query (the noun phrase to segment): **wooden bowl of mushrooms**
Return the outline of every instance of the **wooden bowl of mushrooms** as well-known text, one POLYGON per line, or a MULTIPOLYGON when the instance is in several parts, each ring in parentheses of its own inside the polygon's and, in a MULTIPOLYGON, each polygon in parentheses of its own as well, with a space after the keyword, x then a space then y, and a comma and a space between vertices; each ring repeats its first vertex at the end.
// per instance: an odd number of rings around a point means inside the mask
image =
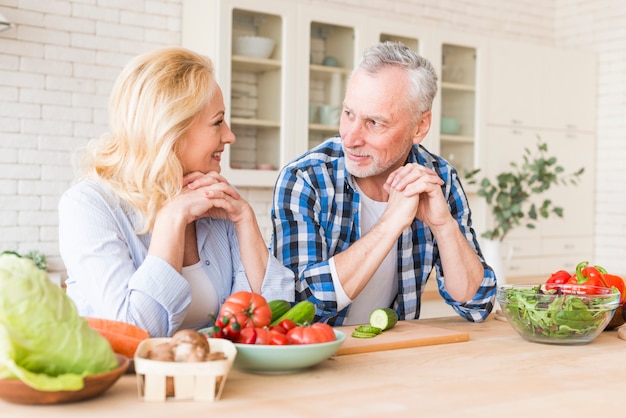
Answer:
POLYGON ((208 339, 198 332, 191 330, 180 330, 170 338, 150 338, 145 340, 138 346, 134 359, 140 400, 149 401, 184 400, 193 400, 214 401, 220 398, 228 374, 231 368, 237 353, 236 348, 233 343, 225 339, 208 339))

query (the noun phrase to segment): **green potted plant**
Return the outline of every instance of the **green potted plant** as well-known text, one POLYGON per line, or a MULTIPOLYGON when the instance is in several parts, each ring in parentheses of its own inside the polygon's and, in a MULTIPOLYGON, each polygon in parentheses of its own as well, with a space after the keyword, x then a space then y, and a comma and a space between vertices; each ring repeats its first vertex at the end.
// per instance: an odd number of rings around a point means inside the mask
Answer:
MULTIPOLYGON (((492 227, 481 234, 483 241, 481 247, 488 262, 496 270, 494 263, 501 270, 500 244, 513 229, 523 226, 530 229, 535 229, 537 220, 554 216, 563 217, 563 208, 555 204, 549 197, 537 203, 533 197, 543 194, 552 187, 562 185, 578 185, 584 171, 584 167, 572 172, 566 173, 565 169, 558 163, 557 157, 548 155, 548 145, 538 136, 536 149, 525 148, 521 162, 513 162, 509 164, 512 169, 497 174, 495 180, 485 177, 480 180, 476 178, 481 169, 464 173, 469 184, 478 184, 477 195, 485 199, 489 211, 493 220, 492 227), (498 253, 493 255, 491 261, 487 256, 486 246, 490 248, 489 252, 498 253)), ((503 274, 496 272, 496 276, 503 274)))
POLYGON ((556 156, 548 156, 548 145, 538 137, 537 148, 532 152, 528 147, 524 150, 521 163, 510 162, 511 170, 499 173, 494 181, 485 177, 478 182, 476 177, 480 169, 465 173, 465 177, 469 180, 469 184, 478 184, 477 195, 485 199, 494 221, 493 227, 480 235, 484 238, 501 241, 515 228, 523 225, 530 229, 534 229, 539 218, 547 218, 552 215, 563 217, 563 208, 554 204, 548 197, 539 204, 532 202, 531 198, 536 195, 542 194, 553 186, 564 185, 577 185, 584 171, 584 167, 570 173, 566 173, 564 168, 558 164, 556 156))

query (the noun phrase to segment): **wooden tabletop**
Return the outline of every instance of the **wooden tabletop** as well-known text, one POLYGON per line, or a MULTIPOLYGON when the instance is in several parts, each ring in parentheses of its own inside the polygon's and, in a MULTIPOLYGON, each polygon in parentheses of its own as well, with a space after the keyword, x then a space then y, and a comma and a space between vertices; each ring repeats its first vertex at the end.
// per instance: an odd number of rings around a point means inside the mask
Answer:
POLYGON ((213 403, 194 401, 143 402, 138 399, 135 375, 125 375, 101 397, 80 403, 54 406, 26 406, 7 403, 0 400, 0 416, 13 417, 142 417, 159 418, 185 417, 189 413, 202 417, 389 417, 485 417, 489 416, 522 417, 547 416, 561 417, 596 416, 624 416, 625 406, 623 399, 626 388, 626 342, 618 338, 616 331, 606 331, 590 344, 573 346, 550 345, 528 342, 519 337, 507 323, 490 318, 481 324, 470 323, 458 317, 423 320, 419 323, 470 333, 470 341, 369 353, 336 356, 305 372, 283 375, 255 375, 232 370, 229 376, 221 399, 213 403))

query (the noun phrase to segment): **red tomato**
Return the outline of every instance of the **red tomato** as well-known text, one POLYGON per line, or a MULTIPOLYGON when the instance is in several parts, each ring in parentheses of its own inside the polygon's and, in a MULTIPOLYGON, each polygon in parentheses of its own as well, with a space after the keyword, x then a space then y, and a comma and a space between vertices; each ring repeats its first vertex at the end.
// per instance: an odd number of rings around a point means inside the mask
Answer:
POLYGON ((284 334, 286 334, 287 331, 285 329, 278 325, 277 325, 269 328, 270 332, 284 334))
POLYGON ((290 330, 296 327, 298 325, 292 320, 287 318, 283 320, 277 325, 286 331, 284 332, 286 333, 290 330))
POLYGON ((270 325, 272 313, 270 308, 265 298, 261 295, 256 293, 245 291, 239 291, 229 296, 221 307, 219 315, 220 318, 225 316, 234 317, 242 328, 249 327, 264 327, 270 325))
POLYGON ((291 344, 308 344, 321 343, 335 341, 336 338, 333 329, 328 324, 320 323, 315 323, 309 326, 299 326, 287 332, 287 336, 291 344))
POLYGON ((319 332, 324 334, 326 337, 326 341, 334 341, 336 340, 336 336, 333 329, 330 325, 323 323, 315 323, 310 326, 317 329, 318 329, 319 332))
POLYGON ((215 324, 220 329, 222 337, 228 339, 232 341, 236 341, 239 337, 241 329, 241 325, 237 321, 235 317, 223 316, 218 319, 215 324))
POLYGON ((236 343, 245 344, 255 344, 257 338, 256 329, 254 328, 248 327, 243 329, 242 329, 239 336, 238 337, 235 341, 236 343))
POLYGON ((270 331, 270 340, 269 344, 272 345, 285 345, 289 344, 289 341, 287 335, 276 332, 270 331))
POLYGON ((273 333, 272 334, 269 330, 262 328, 255 328, 256 334, 256 340, 253 344, 262 345, 269 345, 272 337, 272 335, 277 335, 273 333))

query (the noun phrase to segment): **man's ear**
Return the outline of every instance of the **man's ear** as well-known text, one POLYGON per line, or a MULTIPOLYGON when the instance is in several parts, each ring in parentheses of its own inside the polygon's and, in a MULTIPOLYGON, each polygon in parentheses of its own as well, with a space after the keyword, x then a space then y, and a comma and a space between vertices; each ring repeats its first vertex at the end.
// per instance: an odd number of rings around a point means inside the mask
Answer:
POLYGON ((417 145, 417 144, 421 143, 428 133, 430 129, 432 120, 432 111, 425 111, 420 117, 416 125, 413 139, 413 143, 417 145))

